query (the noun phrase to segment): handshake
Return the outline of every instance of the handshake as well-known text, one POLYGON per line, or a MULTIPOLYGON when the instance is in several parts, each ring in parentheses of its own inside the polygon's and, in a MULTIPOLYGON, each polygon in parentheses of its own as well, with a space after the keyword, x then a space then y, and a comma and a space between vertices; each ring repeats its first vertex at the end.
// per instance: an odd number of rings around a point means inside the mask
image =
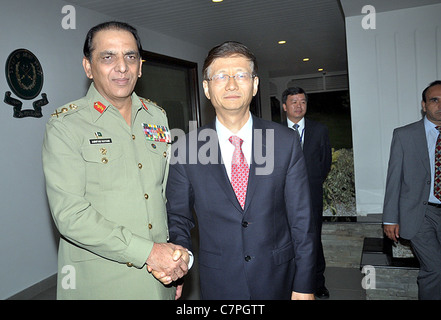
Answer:
POLYGON ((188 266, 190 259, 189 251, 184 247, 170 243, 155 243, 146 262, 148 271, 152 273, 155 278, 156 278, 165 285, 167 285, 186 275, 189 269, 188 266))

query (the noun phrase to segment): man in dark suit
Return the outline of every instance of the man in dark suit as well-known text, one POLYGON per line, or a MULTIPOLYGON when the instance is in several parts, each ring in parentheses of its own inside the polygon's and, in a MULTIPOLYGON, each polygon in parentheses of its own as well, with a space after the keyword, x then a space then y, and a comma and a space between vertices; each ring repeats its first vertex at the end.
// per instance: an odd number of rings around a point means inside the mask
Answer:
POLYGON ((303 154, 298 140, 293 131, 281 125, 252 116, 249 110, 251 101, 258 89, 257 64, 254 55, 242 44, 235 42, 226 42, 210 50, 203 67, 204 77, 203 85, 205 94, 215 108, 217 118, 211 123, 190 133, 173 145, 167 189, 167 205, 170 241, 191 249, 190 231, 195 225, 192 209, 196 213, 199 232, 199 268, 202 299, 312 299, 315 285, 316 230, 311 213, 309 186, 303 154), (238 137, 243 143, 233 145, 238 137))
POLYGON ((383 211, 383 224, 385 234, 392 240, 396 242, 399 237, 410 240, 414 252, 420 263, 420 269, 418 277, 419 299, 441 299, 441 198, 439 186, 440 177, 437 172, 441 165, 436 164, 441 161, 441 143, 439 131, 441 124, 441 81, 437 80, 431 83, 422 93, 422 110, 425 114, 424 118, 418 121, 394 130, 391 144, 383 211))
POLYGON ((288 127, 296 131, 303 149, 310 187, 313 214, 317 221, 317 233, 318 237, 317 246, 317 288, 315 292, 316 297, 321 298, 329 298, 329 292, 326 287, 324 273, 326 266, 321 239, 323 204, 323 184, 330 170, 332 159, 332 154, 327 127, 321 123, 305 118, 307 110, 307 102, 308 98, 306 93, 302 88, 296 87, 290 87, 283 92, 282 97, 283 108, 287 116, 287 123, 288 127))

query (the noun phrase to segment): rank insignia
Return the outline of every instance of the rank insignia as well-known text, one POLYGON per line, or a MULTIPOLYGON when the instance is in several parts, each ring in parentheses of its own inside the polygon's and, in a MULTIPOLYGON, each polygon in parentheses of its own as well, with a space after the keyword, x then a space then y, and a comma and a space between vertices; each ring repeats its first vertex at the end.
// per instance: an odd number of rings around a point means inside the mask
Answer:
POLYGON ((106 108, 106 106, 100 102, 98 101, 94 103, 94 108, 101 114, 103 113, 106 108))
POLYGON ((147 112, 148 110, 148 108, 142 99, 140 99, 141 103, 142 103, 143 107, 147 112))
POLYGON ((162 142, 171 143, 171 137, 169 129, 165 126, 147 124, 143 123, 142 126, 143 126, 143 130, 147 140, 151 141, 162 142))

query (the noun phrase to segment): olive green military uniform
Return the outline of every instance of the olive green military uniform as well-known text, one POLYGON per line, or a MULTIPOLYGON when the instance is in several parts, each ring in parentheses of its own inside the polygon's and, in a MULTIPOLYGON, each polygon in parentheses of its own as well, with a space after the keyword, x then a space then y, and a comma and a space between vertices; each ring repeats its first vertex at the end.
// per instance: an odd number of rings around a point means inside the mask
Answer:
POLYGON ((107 102, 98 92, 92 83, 86 97, 57 109, 48 122, 43 145, 43 166, 46 179, 47 193, 52 214, 61 236, 59 251, 57 299, 174 299, 175 290, 164 286, 146 270, 145 263, 155 242, 167 242, 168 236, 165 200, 165 188, 168 171, 169 144, 160 140, 152 128, 159 126, 169 128, 164 110, 149 101, 132 94, 132 125, 128 125, 118 110, 107 102))

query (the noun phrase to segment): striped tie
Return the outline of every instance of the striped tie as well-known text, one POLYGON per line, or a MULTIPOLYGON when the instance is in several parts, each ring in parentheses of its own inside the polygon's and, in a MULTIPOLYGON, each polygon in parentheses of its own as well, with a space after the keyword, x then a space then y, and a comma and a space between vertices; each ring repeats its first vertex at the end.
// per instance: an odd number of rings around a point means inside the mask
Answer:
MULTIPOLYGON (((434 184, 434 195, 437 199, 441 201, 441 134, 438 134, 438 137, 436 142, 435 151, 435 165, 434 184)), ((437 126, 435 127, 440 133, 441 131, 441 126, 437 126)))

